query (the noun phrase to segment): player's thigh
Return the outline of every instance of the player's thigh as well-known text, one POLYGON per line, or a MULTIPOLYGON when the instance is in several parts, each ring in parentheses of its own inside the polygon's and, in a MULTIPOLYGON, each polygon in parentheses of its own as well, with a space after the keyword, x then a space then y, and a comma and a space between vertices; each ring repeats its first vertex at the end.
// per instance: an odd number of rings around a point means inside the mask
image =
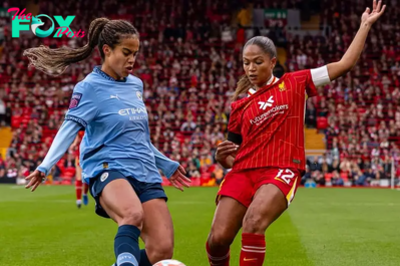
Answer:
POLYGON ((247 208, 236 200, 230 197, 223 196, 219 201, 215 212, 208 241, 210 245, 223 246, 230 245, 234 239, 241 227, 243 218, 247 210, 247 208))
POLYGON ((143 225, 141 236, 145 244, 149 257, 152 257, 150 253, 172 253, 174 244, 174 231, 172 219, 167 205, 165 199, 153 199, 143 203, 142 207, 143 207, 144 216, 143 225))
POLYGON ((248 233, 257 233, 261 234, 265 232, 269 225, 270 225, 286 210, 288 206, 286 198, 283 192, 274 184, 264 184, 258 189, 248 210, 244 218, 243 223, 243 232, 248 233))
POLYGON ((294 169, 266 168, 254 172, 252 179, 255 184, 256 193, 255 194, 244 219, 243 225, 243 229, 245 232, 256 233, 264 233, 268 226, 274 222, 287 208, 290 203, 294 198, 301 178, 301 174, 298 170, 294 169))
POLYGON ((143 212, 142 205, 136 193, 131 185, 127 180, 123 178, 112 180, 112 181, 105 186, 101 194, 99 199, 101 206, 111 218, 115 221, 120 225, 128 224, 138 226, 136 227, 141 227, 143 220, 143 212))

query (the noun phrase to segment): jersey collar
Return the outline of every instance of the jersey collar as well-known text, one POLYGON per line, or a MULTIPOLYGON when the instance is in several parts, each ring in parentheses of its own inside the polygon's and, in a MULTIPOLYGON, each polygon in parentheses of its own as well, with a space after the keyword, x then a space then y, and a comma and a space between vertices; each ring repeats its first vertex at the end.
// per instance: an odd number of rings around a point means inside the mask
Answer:
POLYGON ((104 78, 112 81, 121 82, 126 82, 126 77, 120 80, 117 80, 110 76, 108 74, 101 70, 101 66, 95 66, 93 70, 93 72, 94 72, 100 75, 104 78))
MULTIPOLYGON (((274 83, 278 81, 279 79, 272 75, 270 79, 267 81, 266 85, 269 85, 274 83)), ((251 87, 248 91, 248 95, 249 97, 257 92, 258 91, 252 88, 251 87)))

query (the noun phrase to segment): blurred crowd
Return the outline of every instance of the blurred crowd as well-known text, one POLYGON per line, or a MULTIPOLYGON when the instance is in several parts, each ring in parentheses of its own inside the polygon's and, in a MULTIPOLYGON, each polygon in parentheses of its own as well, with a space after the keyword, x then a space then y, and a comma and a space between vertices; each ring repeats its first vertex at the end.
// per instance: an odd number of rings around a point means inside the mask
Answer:
MULTIPOLYGON (((319 89, 319 95, 309 100, 306 112, 306 123, 308 127, 316 127, 325 134, 327 153, 324 157, 317 160, 317 164, 308 163, 312 176, 317 176, 321 173, 330 173, 340 180, 338 173, 345 173, 342 177, 347 178, 354 184, 366 184, 365 180, 377 180, 391 177, 391 159, 396 167, 400 156, 400 104, 400 48, 398 44, 400 40, 400 23, 391 19, 400 13, 397 1, 389 1, 388 6, 385 13, 371 30, 363 53, 358 63, 350 73, 326 86, 319 89)), ((324 1, 322 5, 321 24, 330 25, 331 33, 328 38, 321 37, 289 38, 289 50, 288 71, 306 68, 312 68, 324 65, 330 62, 339 60, 347 49, 359 27, 360 16, 368 3, 364 1, 324 1)))
MULTIPOLYGON (((112 0, 87 2, 68 0, 56 5, 51 1, 40 1, 40 13, 46 14, 77 15, 71 25, 72 29, 87 29, 90 21, 98 17, 106 16, 112 19, 125 19, 133 22, 141 34, 141 49, 137 59, 135 74, 143 80, 145 87, 144 99, 147 107, 153 143, 162 152, 185 166, 190 177, 197 179, 202 183, 220 183, 225 171, 215 162, 214 155, 216 146, 225 139, 230 110, 230 98, 233 94, 237 80, 243 74, 240 49, 248 38, 261 33, 256 29, 249 30, 251 15, 247 4, 252 2, 255 7, 264 6, 272 8, 305 8, 304 1, 297 0, 268 3, 264 1, 222 1, 170 1, 142 0, 131 2, 112 0), (151 8, 157 3, 157 8, 151 8)), ((398 157, 397 135, 400 127, 399 82, 400 69, 397 44, 400 40, 397 21, 390 20, 399 13, 399 7, 393 5, 372 30, 360 62, 350 74, 321 89, 318 97, 310 99, 307 106, 306 123, 308 127, 315 127, 326 133, 327 154, 322 157, 308 159, 308 170, 304 180, 313 179, 323 184, 326 174, 331 174, 333 181, 346 172, 347 179, 361 184, 367 171, 371 171, 374 178, 383 178, 391 171, 385 166, 392 157, 398 157)), ((0 42, 0 125, 12 125, 14 138, 3 162, 0 158, 0 174, 8 177, 23 176, 35 169, 44 157, 67 109, 74 84, 83 79, 101 60, 97 52, 88 60, 73 65, 59 78, 50 77, 28 66, 27 60, 21 56, 24 49, 44 44, 54 48, 64 45, 79 47, 86 43, 86 38, 34 38, 30 35, 11 39, 9 25, 0 19, 4 30, 5 40, 0 42)), ((287 60, 284 65, 278 64, 274 73, 279 77, 285 72, 320 66, 341 58, 357 29, 365 5, 358 5, 359 1, 351 1, 344 6, 340 0, 331 1, 323 0, 321 4, 321 24, 330 26, 329 37, 319 36, 292 36, 285 32, 285 28, 270 31, 268 36, 287 50, 287 60)), ((53 173, 56 177, 63 175, 63 170, 74 166, 74 150, 70 150, 54 169, 53 173)))
MULTIPOLYGON (((135 74, 141 78, 145 85, 145 99, 151 127, 152 140, 156 147, 168 156, 181 162, 187 169, 190 177, 198 178, 203 177, 205 183, 213 177, 220 181, 223 176, 222 168, 215 164, 214 153, 216 145, 225 138, 224 134, 229 115, 229 97, 233 92, 239 70, 239 49, 235 47, 236 36, 231 25, 232 15, 245 6, 239 1, 228 2, 224 1, 140 1, 130 2, 109 0, 105 1, 69 1, 55 4, 51 1, 40 1, 40 12, 46 14, 77 15, 70 27, 76 29, 87 29, 90 22, 95 18, 105 16, 112 19, 125 19, 132 22, 141 34, 141 50, 137 60, 135 74), (157 8, 151 8, 157 4, 157 8)), ((4 29, 5 40, 0 43, 0 124, 13 127, 13 137, 4 162, 0 160, 0 178, 3 173, 7 177, 22 176, 35 169, 43 159, 62 121, 67 108, 74 85, 85 77, 101 60, 97 51, 86 61, 73 65, 60 77, 50 77, 28 66, 28 61, 21 56, 24 49, 38 46, 42 43, 54 48, 64 45, 78 47, 86 44, 86 38, 47 38, 43 39, 26 36, 19 38, 11 38, 11 28, 5 21, 0 22, 4 29)), ((63 175, 63 171, 74 166, 74 153, 71 149, 53 170, 54 176, 63 175)))

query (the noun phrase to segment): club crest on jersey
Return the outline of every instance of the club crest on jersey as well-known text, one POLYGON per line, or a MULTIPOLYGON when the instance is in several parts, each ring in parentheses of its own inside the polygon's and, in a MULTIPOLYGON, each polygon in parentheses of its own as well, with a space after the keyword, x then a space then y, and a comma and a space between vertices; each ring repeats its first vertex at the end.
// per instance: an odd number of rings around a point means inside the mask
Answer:
POLYGON ((76 108, 79 104, 80 101, 82 97, 82 93, 73 93, 71 99, 69 107, 69 109, 76 108))
POLYGON ((100 180, 102 182, 103 182, 108 178, 109 174, 108 172, 105 172, 101 175, 100 180))
POLYGON ((284 82, 283 82, 278 85, 280 93, 281 92, 282 92, 286 90, 286 87, 284 82))
POLYGON ((142 96, 141 92, 137 91, 136 94, 139 100, 142 100, 142 96))

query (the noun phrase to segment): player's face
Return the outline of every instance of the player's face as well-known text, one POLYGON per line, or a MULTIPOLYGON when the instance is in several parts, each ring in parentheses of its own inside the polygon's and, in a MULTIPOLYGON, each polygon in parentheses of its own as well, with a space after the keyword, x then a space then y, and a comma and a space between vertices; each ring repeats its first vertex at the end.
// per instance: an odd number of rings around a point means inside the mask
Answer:
POLYGON ((115 76, 114 78, 118 79, 126 77, 132 73, 137 54, 138 53, 140 44, 139 39, 135 34, 130 37, 126 38, 122 38, 119 44, 112 49, 105 47, 104 51, 106 60, 105 61, 110 70, 115 76))
POLYGON ((270 55, 265 53, 258 45, 248 45, 245 49, 243 53, 243 66, 246 74, 252 84, 257 88, 259 88, 265 85, 271 77, 273 69, 276 63, 277 59, 275 57, 270 59, 270 55))

